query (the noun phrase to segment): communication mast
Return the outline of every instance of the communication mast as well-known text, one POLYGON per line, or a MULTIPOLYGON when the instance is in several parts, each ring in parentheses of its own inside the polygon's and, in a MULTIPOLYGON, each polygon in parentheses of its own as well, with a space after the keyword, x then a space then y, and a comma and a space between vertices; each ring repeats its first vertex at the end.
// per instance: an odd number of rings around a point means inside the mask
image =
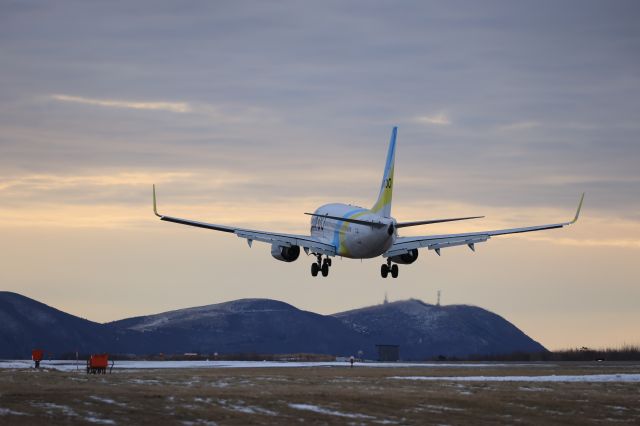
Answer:
POLYGON ((385 292, 385 296, 384 299, 383 304, 386 304, 384 305, 388 304, 388 301, 387 292, 385 292))
POLYGON ((439 289, 437 292, 437 306, 440 306, 440 302, 441 292, 439 289))

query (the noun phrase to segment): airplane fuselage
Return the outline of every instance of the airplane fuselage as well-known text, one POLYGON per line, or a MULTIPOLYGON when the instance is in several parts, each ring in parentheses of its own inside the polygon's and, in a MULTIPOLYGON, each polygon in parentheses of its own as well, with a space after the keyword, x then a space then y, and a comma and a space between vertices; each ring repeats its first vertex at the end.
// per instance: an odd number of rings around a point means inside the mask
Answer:
POLYGON ((392 246, 397 236, 397 231, 395 227, 395 219, 382 217, 365 208, 346 204, 335 203, 323 205, 317 209, 311 219, 310 235, 336 247, 336 255, 344 257, 357 259, 374 258, 383 254, 392 246), (368 221, 384 224, 384 226, 373 227, 371 226, 342 221, 326 217, 329 216, 368 221))

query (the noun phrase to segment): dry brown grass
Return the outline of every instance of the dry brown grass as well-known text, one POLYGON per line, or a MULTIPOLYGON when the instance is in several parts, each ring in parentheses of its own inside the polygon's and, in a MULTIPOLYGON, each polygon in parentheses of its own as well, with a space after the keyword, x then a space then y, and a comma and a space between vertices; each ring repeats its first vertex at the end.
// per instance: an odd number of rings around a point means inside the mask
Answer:
POLYGON ((327 367, 299 368, 210 369, 115 370, 112 375, 93 376, 72 372, 21 370, 0 370, 0 425, 96 423, 128 425, 175 424, 287 424, 294 423, 333 424, 575 424, 611 422, 640 423, 640 386, 636 383, 566 383, 418 381, 389 379, 393 376, 539 375, 640 373, 640 363, 567 363, 550 365, 479 368, 450 367, 442 368, 349 368, 327 367), (306 406, 293 404, 309 404, 322 408, 325 414, 306 410, 306 406))

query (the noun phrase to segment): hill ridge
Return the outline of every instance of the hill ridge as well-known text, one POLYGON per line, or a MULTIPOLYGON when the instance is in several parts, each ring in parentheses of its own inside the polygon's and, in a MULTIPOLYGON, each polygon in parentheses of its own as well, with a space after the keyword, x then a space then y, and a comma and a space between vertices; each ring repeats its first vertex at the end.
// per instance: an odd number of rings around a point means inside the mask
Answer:
POLYGON ((354 309, 327 315, 302 310, 288 303, 268 298, 246 298, 128 318, 102 324, 72 315, 17 293, 0 292, 0 321, 14 326, 0 328, 0 357, 15 356, 26 357, 35 346, 47 346, 50 351, 59 353, 76 351, 145 354, 162 352, 166 354, 191 352, 206 353, 279 353, 310 352, 337 355, 352 355, 361 351, 369 359, 376 359, 375 344, 395 342, 400 345, 402 359, 424 359, 439 355, 460 356, 483 353, 534 352, 545 351, 544 347, 530 338, 504 318, 483 308, 471 305, 432 305, 414 298, 354 309), (16 313, 16 302, 27 315, 16 313))

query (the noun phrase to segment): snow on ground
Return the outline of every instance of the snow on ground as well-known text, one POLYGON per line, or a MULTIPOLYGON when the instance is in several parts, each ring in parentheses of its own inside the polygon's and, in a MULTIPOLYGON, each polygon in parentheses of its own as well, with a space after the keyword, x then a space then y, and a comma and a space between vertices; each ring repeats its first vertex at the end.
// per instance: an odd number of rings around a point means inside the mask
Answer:
POLYGON ((99 415, 97 414, 92 412, 88 412, 86 417, 84 417, 84 420, 88 421, 88 422, 96 424, 115 425, 116 423, 114 420, 97 417, 99 415))
POLYGON ((33 407, 45 409, 48 414, 52 414, 54 410, 55 411, 60 411, 65 415, 71 417, 76 417, 79 415, 70 407, 65 405, 61 405, 53 403, 36 403, 32 402, 31 404, 33 407))
POLYGON ((119 407, 125 407, 128 405, 125 403, 118 402, 112 399, 95 396, 89 396, 89 398, 95 401, 96 401, 111 405, 115 405, 119 407))
POLYGON ((561 375, 539 376, 453 376, 448 377, 444 376, 440 377, 436 376, 397 376, 389 377, 390 379, 428 381, 457 381, 480 382, 640 382, 640 374, 598 374, 594 375, 561 375))
POLYGON ((25 413, 5 408, 0 407, 0 416, 15 415, 19 416, 30 415, 30 414, 25 413))
POLYGON ((279 413, 257 406, 245 405, 244 401, 240 401, 232 402, 222 399, 217 402, 225 408, 230 410, 247 414, 260 414, 272 416, 277 416, 279 413))
MULTIPOLYGON (((349 362, 319 362, 255 361, 115 361, 114 369, 157 369, 170 368, 174 369, 181 368, 289 368, 312 367, 350 367, 349 362)), ((513 367, 523 366, 532 367, 550 367, 555 365, 538 363, 524 364, 492 363, 411 363, 397 362, 391 363, 371 362, 355 363, 356 368, 365 367, 373 368, 380 367, 390 367, 399 368, 410 367, 443 368, 451 367, 462 368, 513 367)), ((53 360, 41 362, 41 369, 54 369, 64 371, 85 371, 86 361, 82 360, 77 363, 73 360, 53 360)), ((26 369, 33 368, 33 360, 0 360, 0 369, 26 369)))
POLYGON ((299 410, 307 411, 311 411, 320 414, 330 415, 335 416, 356 419, 375 419, 375 417, 363 414, 342 412, 321 407, 316 405, 308 404, 298 404, 290 403, 289 407, 299 410))

